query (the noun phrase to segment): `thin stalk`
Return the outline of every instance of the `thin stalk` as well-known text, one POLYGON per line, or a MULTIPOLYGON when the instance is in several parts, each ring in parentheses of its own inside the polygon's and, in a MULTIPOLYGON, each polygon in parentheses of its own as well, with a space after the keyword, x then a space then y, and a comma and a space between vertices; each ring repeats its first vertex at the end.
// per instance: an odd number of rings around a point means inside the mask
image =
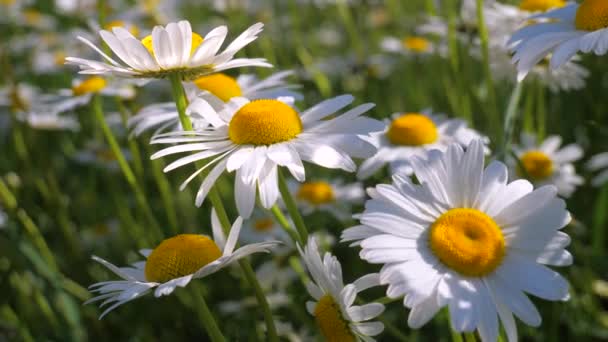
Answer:
POLYGON ((282 227, 289 235, 293 241, 295 243, 299 243, 304 246, 304 241, 300 241, 299 236, 293 229, 291 225, 278 206, 275 204, 270 210, 273 215, 277 221, 282 227))
POLYGON ((95 95, 92 100, 92 109, 110 147, 119 164, 121 170, 130 186, 134 192, 138 203, 144 212, 145 215, 153 226, 160 232, 162 231, 151 210, 144 193, 139 185, 131 168, 127 162, 125 157, 105 118, 102 108, 101 99, 99 95, 95 95))
MULTIPOLYGON (((247 259, 242 259, 238 261, 246 279, 253 288, 255 293, 256 298, 262 310, 264 317, 267 329, 268 340, 274 342, 279 341, 271 310, 263 290, 258 281, 252 267, 247 259)), ((179 76, 170 76, 174 98, 178 109, 183 129, 190 131, 194 129, 189 118, 185 113, 188 102, 182 85, 179 76)), ((225 234, 228 234, 231 228, 231 224, 220 196, 216 188, 212 187, 208 195, 212 205, 215 209, 225 234)))
POLYGON ((304 244, 308 239, 308 231, 305 224, 303 219, 298 209, 295 201, 291 193, 288 188, 285 178, 281 169, 279 167, 278 171, 279 185, 279 189, 282 197, 285 203, 289 213, 295 225, 297 230, 300 237, 300 241, 304 244))
POLYGON ((219 328, 214 317, 209 308, 203 296, 197 288, 193 292, 196 298, 198 304, 197 307, 203 324, 212 342, 222 342, 226 341, 226 340, 219 328))
POLYGON ((436 15, 436 10, 434 2, 436 0, 426 0, 425 3, 425 7, 428 15, 432 16, 436 15))
POLYGON ((171 84, 172 92, 177 108, 179 115, 179 119, 182 126, 185 131, 189 131, 193 130, 192 124, 189 118, 186 113, 186 109, 188 104, 188 101, 186 96, 182 85, 180 76, 178 74, 174 74, 169 77, 171 84))
MULTIPOLYGON (((161 158, 150 162, 152 169, 154 179, 158 187, 161 197, 167 216, 170 227, 171 234, 177 234, 178 230, 178 220, 176 211, 174 205, 173 206, 174 201, 173 196, 171 192, 171 185, 168 180, 164 175, 162 170, 164 167, 164 162, 161 158)), ((149 156, 150 154, 149 147, 146 147, 146 151, 149 156)))
POLYGON ((497 135, 501 133, 498 123, 500 122, 500 117, 496 101, 496 97, 491 69, 490 67, 489 46, 489 36, 486 24, 485 25, 484 8, 484 0, 476 0, 479 37, 481 42, 481 48, 484 73, 486 85, 487 97, 489 110, 491 117, 491 125, 494 126, 492 131, 496 133, 497 135))
MULTIPOLYGON (((144 173, 140 150, 136 140, 134 139, 128 139, 129 149, 132 155, 133 168, 135 173, 138 177, 143 177, 144 173)), ((121 117, 121 121, 125 129, 128 130, 128 125, 127 125, 129 114, 127 109, 122 100, 118 97, 116 97, 116 101, 121 117)))
POLYGON ((546 120, 546 116, 545 93, 545 89, 541 82, 537 82, 537 114, 536 116, 538 121, 537 124, 537 138, 540 140, 544 139, 546 132, 547 125, 546 120))
POLYGON ((504 123, 504 133, 503 144, 501 150, 499 154, 500 158, 504 159, 508 153, 513 137, 514 129, 518 114, 518 106, 519 102, 522 93, 523 83, 518 81, 510 97, 509 102, 505 116, 504 123))

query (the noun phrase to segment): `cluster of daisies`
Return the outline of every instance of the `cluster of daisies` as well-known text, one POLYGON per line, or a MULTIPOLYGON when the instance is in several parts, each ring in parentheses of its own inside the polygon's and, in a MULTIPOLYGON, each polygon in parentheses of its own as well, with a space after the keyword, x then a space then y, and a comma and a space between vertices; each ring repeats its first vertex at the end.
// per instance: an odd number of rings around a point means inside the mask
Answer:
MULTIPOLYGON (((299 86, 289 80, 295 71, 278 71, 263 79, 249 73, 233 77, 226 70, 247 67, 273 67, 266 59, 235 57, 262 32, 263 24, 255 23, 226 45, 228 28, 220 25, 203 35, 194 32, 188 20, 156 26, 146 36, 140 29, 118 21, 100 28, 99 35, 80 33, 79 41, 103 58, 66 56, 65 63, 79 68, 81 77, 70 87, 49 95, 29 87, 9 87, 1 97, 27 124, 48 129, 79 129, 78 120, 61 114, 89 105, 105 96, 119 101, 135 99, 139 90, 170 79, 175 101, 149 104, 124 121, 133 139, 152 133, 151 145, 160 146, 150 159, 173 157, 163 171, 189 168, 192 172, 180 185, 181 190, 196 182, 195 206, 213 202, 209 235, 182 234, 167 238, 152 249, 139 252, 146 259, 121 268, 97 256, 92 258, 121 278, 91 285, 96 296, 87 302, 102 302, 102 317, 119 306, 152 292, 157 297, 168 295, 195 280, 205 278, 257 253, 296 254, 310 276, 305 286, 312 299, 302 304, 313 317, 319 333, 328 341, 370 341, 384 331, 383 303, 367 302, 358 294, 372 287, 384 287, 388 298, 400 300, 408 310, 408 327, 421 328, 446 306, 454 332, 477 332, 482 341, 497 341, 502 327, 509 341, 517 341, 516 317, 529 326, 540 326, 542 317, 527 295, 558 302, 569 298, 568 282, 549 266, 569 266, 574 259, 566 249, 571 238, 561 230, 572 221, 564 200, 585 182, 573 165, 584 157, 582 148, 575 144, 563 146, 560 136, 550 136, 541 141, 525 133, 504 162, 491 159, 490 139, 461 120, 429 109, 405 109, 379 121, 369 115, 375 104, 356 104, 353 95, 340 95, 304 108, 299 86), (336 242, 319 227, 307 227, 300 215, 326 211, 340 221, 356 220, 355 225, 342 231, 340 241, 357 249, 362 260, 382 266, 377 273, 366 274, 346 285, 339 260, 326 250, 336 242), (223 208, 217 207, 217 185, 221 179, 233 181, 234 203, 239 216, 229 225, 223 208), (356 174, 357 182, 307 177, 308 165, 356 174), (362 182, 376 180, 379 174, 390 176, 391 182, 364 189, 362 182), (363 204, 363 212, 353 216, 353 207, 363 204)), ((578 3, 524 0, 518 7, 485 0, 484 5, 494 73, 522 81, 529 74, 558 91, 583 88, 588 71, 578 63, 577 52, 608 53, 608 3, 603 0, 588 0, 578 3)), ((418 35, 386 38, 381 45, 385 51, 420 57, 429 54, 447 55, 447 21, 431 16, 418 30, 418 35)), ((483 45, 476 40, 478 28, 476 1, 464 0, 457 38, 474 46, 471 55, 481 58, 483 45)), ((271 264, 263 264, 255 271, 260 281, 277 282, 299 278, 289 267, 280 270, 271 264)), ((592 183, 598 185, 608 181, 608 154, 599 154, 587 162, 590 171, 600 171, 592 183)), ((281 292, 266 294, 272 309, 291 300, 281 292)), ((92 154, 80 156, 82 160, 98 159, 110 153, 106 146, 94 146, 92 154)), ((231 311, 234 303, 224 303, 224 310, 231 311)), ((277 286, 261 284, 267 292, 277 286)))

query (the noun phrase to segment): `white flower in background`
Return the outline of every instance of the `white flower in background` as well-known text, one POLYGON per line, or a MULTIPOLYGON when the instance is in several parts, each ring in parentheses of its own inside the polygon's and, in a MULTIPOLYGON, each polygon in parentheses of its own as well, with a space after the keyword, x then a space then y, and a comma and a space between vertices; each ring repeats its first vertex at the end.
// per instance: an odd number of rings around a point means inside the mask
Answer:
MULTIPOLYGON (((275 73, 264 79, 260 80, 255 75, 249 74, 240 75, 236 79, 224 73, 217 73, 200 77, 192 82, 184 84, 189 101, 193 101, 200 96, 217 110, 221 110, 225 103, 234 97, 244 97, 252 100, 264 98, 271 99, 289 95, 299 101, 303 96, 293 90, 299 86, 287 82, 286 78, 293 74, 292 70, 275 73)), ((154 128, 156 134, 169 130, 181 129, 178 112, 174 101, 149 105, 143 108, 134 116, 129 119, 128 126, 136 136, 154 128)), ((205 128, 209 123, 196 113, 188 112, 195 128, 205 128)))
POLYGON ((365 275, 353 283, 344 285, 341 265, 337 258, 326 252, 322 259, 314 239, 310 238, 303 250, 298 246, 301 257, 312 279, 306 286, 307 290, 314 300, 306 302, 306 307, 309 313, 313 315, 323 337, 328 341, 376 341, 370 336, 375 336, 383 332, 384 326, 381 322, 368 322, 379 316, 384 310, 384 306, 379 303, 371 303, 360 306, 354 304, 357 294, 371 287, 379 285, 379 277, 377 273, 365 275))
POLYGON ((171 23, 166 26, 155 26, 151 35, 145 37, 140 41, 133 36, 128 30, 122 27, 113 27, 112 32, 101 30, 100 34, 103 40, 115 54, 119 57, 123 64, 119 63, 103 52, 90 41, 82 37, 78 38, 99 53, 108 63, 74 57, 66 57, 67 63, 79 66, 82 74, 110 74, 121 77, 134 78, 164 78, 176 74, 185 80, 193 80, 201 76, 233 68, 249 66, 272 67, 263 59, 233 58, 238 51, 256 39, 263 26, 261 23, 254 24, 233 41, 223 52, 218 53, 227 35, 227 28, 223 26, 218 27, 209 32, 204 38, 192 31, 189 21, 181 21, 177 23, 171 23))
POLYGON ((584 184, 584 179, 577 174, 573 163, 583 157, 583 149, 578 144, 571 144, 559 149, 562 142, 561 137, 555 135, 547 137, 541 144, 537 144, 535 135, 521 134, 521 146, 514 146, 513 149, 519 161, 514 158, 509 158, 507 161, 511 169, 511 174, 513 177, 526 178, 537 186, 552 184, 557 187, 559 195, 569 197, 576 189, 576 187, 584 184))
MULTIPOLYGON (((86 304, 103 300, 101 307, 111 304, 100 316, 101 318, 120 305, 140 297, 155 289, 154 293, 155 297, 171 294, 178 287, 186 287, 191 280, 205 277, 218 271, 236 261, 254 253, 267 252, 279 242, 268 242, 246 245, 234 250, 237 242, 243 218, 237 218, 230 231, 229 235, 226 240, 216 216, 212 221, 213 240, 204 235, 192 234, 183 234, 164 240, 153 250, 143 250, 139 252, 147 259, 126 267, 118 267, 94 255, 94 260, 100 263, 123 279, 116 281, 106 281, 94 284, 89 287, 91 291, 100 295, 86 301, 86 304)), ((213 209, 212 217, 217 215, 213 209)))
POLYGON ((566 6, 533 16, 532 18, 541 21, 524 27, 512 35, 510 42, 514 51, 513 63, 517 63, 518 77, 521 81, 534 66, 550 54, 550 67, 555 69, 563 65, 579 52, 587 53, 592 52, 598 55, 604 55, 608 50, 608 46, 605 42, 608 37, 608 23, 605 19, 608 14, 608 3, 604 0, 586 0, 579 4, 570 1, 566 6))
POLYGON ((5 226, 8 220, 8 216, 7 215, 0 206, 0 229, 6 228, 5 227, 5 226))
POLYGON ((324 211, 328 212, 340 220, 348 220, 352 215, 352 206, 362 204, 366 196, 363 188, 363 184, 359 182, 345 184, 341 181, 310 180, 302 183, 293 181, 288 183, 290 190, 293 194, 303 215, 308 215, 316 211, 324 211))
MULTIPOLYGON (((84 147, 77 152, 73 157, 74 160, 80 164, 93 166, 105 169, 111 171, 116 171, 120 170, 118 161, 112 150, 105 144, 93 140, 86 143, 84 147)), ((131 154, 129 150, 122 148, 122 153, 127 161, 131 161, 131 154)))
POLYGON ((593 156, 586 165, 588 170, 594 172, 599 171, 599 173, 592 179, 591 184, 594 186, 600 186, 604 184, 608 181, 608 152, 604 152, 593 156))
MULTIPOLYGON (((232 317, 239 314, 244 315, 250 314, 250 310, 254 310, 258 309, 258 302, 255 296, 249 296, 238 300, 232 300, 220 302, 218 306, 219 311, 224 315, 232 317)), ((276 292, 274 293, 266 291, 265 296, 271 310, 276 310, 280 308, 289 306, 292 302, 292 299, 286 294, 282 292, 276 292)))
POLYGON ((320 59, 312 65, 303 67, 299 72, 301 78, 309 80, 313 80, 318 77, 326 77, 339 79, 350 85, 352 79, 359 76, 361 80, 356 86, 351 88, 363 89, 366 85, 365 80, 368 77, 379 79, 384 79, 390 76, 397 62, 396 57, 386 54, 375 54, 362 58, 354 54, 349 54, 345 55, 334 55, 326 58, 320 59))
MULTIPOLYGON (((380 134, 374 134, 370 140, 374 145, 378 146, 378 152, 372 157, 364 161, 360 167, 357 176, 361 179, 368 178, 388 163, 392 173, 403 173, 410 176, 412 172, 411 159, 416 156, 422 156, 431 150, 445 150, 449 144, 456 143, 466 147, 472 140, 483 138, 480 134, 467 126, 466 122, 460 119, 448 119, 442 114, 434 114, 429 110, 425 110, 419 113, 396 113, 392 115, 392 119, 385 121, 387 128, 380 134)), ((485 137, 484 142, 489 142, 485 137)))
POLYGON ((569 298, 567 281, 545 265, 566 266, 572 264, 572 255, 564 249, 570 242, 569 235, 559 231, 572 220, 563 200, 557 197, 557 189, 551 185, 534 190, 532 184, 523 179, 508 183, 508 169, 502 162, 494 161, 484 170, 484 145, 477 140, 467 147, 465 152, 459 144, 452 144, 446 152, 432 151, 424 158, 416 158, 412 164, 419 184, 414 184, 410 178, 403 175, 393 175, 393 185, 380 185, 368 191, 372 199, 367 202, 365 211, 359 217, 361 225, 344 230, 341 241, 352 241, 362 247, 360 257, 370 263, 383 264, 380 274, 380 284, 388 284, 387 296, 391 298, 403 297, 404 306, 411 309, 407 324, 412 328, 419 328, 425 324, 447 305, 452 328, 458 332, 478 332, 484 342, 495 342, 499 334, 499 317, 510 342, 517 341, 517 329, 513 314, 530 326, 541 325, 541 316, 525 293, 549 300, 565 300, 569 298))
MULTIPOLYGON (((282 252, 288 252, 294 249, 292 241, 289 235, 277 221, 269 211, 258 209, 254 209, 252 215, 249 219, 244 221, 243 227, 240 239, 243 243, 254 243, 266 241, 280 241, 284 243, 279 249, 283 250, 278 253, 283 254, 282 252)), ((289 220, 289 224, 293 227, 293 223, 289 220)))
POLYGON ((116 97, 124 99, 131 99, 135 97, 136 93, 133 83, 119 79, 106 80, 105 78, 98 76, 93 76, 83 79, 76 79, 72 81, 72 87, 69 89, 61 89, 55 94, 46 95, 45 102, 53 112, 60 113, 71 111, 75 109, 89 104, 96 93, 105 96, 116 97))
POLYGON ((181 190, 206 168, 211 170, 202 183, 196 196, 196 205, 200 206, 217 179, 224 171, 236 173, 234 191, 237 208, 241 216, 248 218, 254 208, 257 189, 262 207, 270 209, 279 199, 278 178, 278 167, 283 166, 300 182, 305 180, 304 160, 323 167, 354 172, 357 166, 351 158, 369 158, 377 149, 362 138, 382 129, 382 122, 361 115, 373 108, 373 104, 364 104, 342 113, 337 113, 354 101, 351 95, 343 95, 322 102, 300 113, 289 103, 291 98, 250 100, 240 97, 232 98, 221 111, 217 111, 207 102, 199 98, 190 105, 189 110, 203 116, 210 124, 209 128, 188 132, 173 132, 156 135, 152 140, 152 144, 179 144, 164 149, 154 154, 152 159, 185 152, 195 152, 171 163, 165 168, 165 172, 199 161, 205 164, 181 184, 181 190))
POLYGON ((403 38, 385 37, 381 42, 381 47, 385 52, 399 53, 412 56, 417 56, 431 54, 435 52, 435 47, 433 42, 426 38, 421 36, 407 36, 403 38))

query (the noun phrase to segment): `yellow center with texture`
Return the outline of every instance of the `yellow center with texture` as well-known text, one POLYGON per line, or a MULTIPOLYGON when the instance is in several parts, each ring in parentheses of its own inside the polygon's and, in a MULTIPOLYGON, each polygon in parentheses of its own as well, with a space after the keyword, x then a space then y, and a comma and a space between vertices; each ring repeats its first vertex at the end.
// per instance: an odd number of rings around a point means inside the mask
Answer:
POLYGON ((416 52, 420 53, 427 52, 430 50, 430 43, 427 39, 420 37, 408 37, 402 40, 402 42, 403 46, 407 49, 416 52))
POLYGON ((222 254, 219 248, 214 241, 205 236, 194 234, 182 234, 162 241, 151 253, 147 259, 145 267, 145 276, 147 281, 160 283, 184 276, 194 273, 204 266, 218 259, 222 254))
POLYGON ((192 82, 200 89, 208 91, 223 101, 228 102, 231 98, 240 96, 242 95, 242 91, 238 83, 234 78, 222 73, 217 73, 206 76, 202 76, 192 82))
MULTIPOLYGON (((116 20, 108 22, 104 25, 104 29, 108 31, 112 31, 113 28, 118 27, 122 27, 126 29, 136 38, 139 34, 139 29, 136 25, 127 24, 124 22, 120 20, 116 20)), ((150 39, 151 41, 151 37, 150 35, 150 39)))
POLYGON ((318 302, 314 310, 314 314, 315 320, 325 340, 329 342, 354 342, 356 341, 347 323, 342 316, 339 305, 335 301, 332 296, 325 294, 318 302))
POLYGON ((533 180, 537 181, 546 179, 552 175, 554 167, 553 168, 553 163, 549 156, 543 152, 539 151, 530 151, 523 154, 520 158, 521 164, 526 172, 520 172, 522 177, 526 175, 533 180))
POLYGON ((578 30, 591 31, 599 30, 608 27, 608 1, 604 0, 585 0, 578 8, 576 15, 575 25, 578 30))
POLYGON ((245 105, 235 113, 230 122, 228 130, 229 137, 235 144, 244 145, 270 145, 291 140, 302 132, 302 123, 299 115, 292 107, 278 100, 264 99, 250 102, 245 105))
POLYGON ((465 276, 474 277, 480 277, 489 274, 499 266, 505 254, 505 242, 501 229, 490 216, 476 209, 462 208, 448 210, 431 225, 429 242, 430 248, 442 263, 448 267, 465 276))
MULTIPOLYGON (((196 33, 192 32, 191 49, 190 54, 191 56, 202 43, 203 42, 203 38, 199 35, 196 33)), ((153 45, 153 40, 152 35, 148 35, 141 40, 141 42, 144 46, 150 53, 153 56, 155 56, 153 45)))
POLYGON ((319 205, 329 203, 335 201, 335 196, 331 185, 326 182, 317 181, 315 182, 308 182, 301 185, 296 195, 297 198, 308 202, 313 205, 319 205))
POLYGON ((107 86, 107 82, 102 77, 95 76, 88 78, 72 88, 72 91, 75 96, 79 96, 90 93, 96 93, 100 91, 107 86))
POLYGON ((533 12, 544 12, 554 8, 562 7, 566 4, 566 0, 522 0, 519 7, 522 10, 533 12))
POLYGON ((433 121, 425 115, 416 113, 407 113, 392 121, 390 125, 387 135, 390 142, 395 145, 414 146, 420 146, 433 143, 437 140, 438 136, 437 128, 433 121))

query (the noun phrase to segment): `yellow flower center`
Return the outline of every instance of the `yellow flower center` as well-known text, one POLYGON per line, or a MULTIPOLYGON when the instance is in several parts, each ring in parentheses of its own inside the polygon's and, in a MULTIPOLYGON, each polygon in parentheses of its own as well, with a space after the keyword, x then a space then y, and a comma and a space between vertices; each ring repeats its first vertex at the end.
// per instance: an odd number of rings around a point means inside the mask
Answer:
POLYGON ((391 143, 395 145, 415 146, 419 146, 434 143, 438 137, 437 127, 431 119, 424 115, 416 113, 406 113, 392 122, 387 133, 388 138, 391 143))
POLYGON ((302 200, 304 200, 314 205, 319 205, 329 203, 335 201, 335 196, 331 185, 325 182, 319 181, 314 182, 308 182, 301 185, 297 193, 296 197, 302 200))
POLYGON ((107 84, 105 80, 101 77, 97 76, 92 77, 88 78, 72 88, 72 91, 75 96, 79 96, 90 93, 95 93, 101 91, 107 84))
POLYGON ((145 276, 147 281, 162 283, 180 277, 195 273, 202 267, 218 259, 222 254, 219 248, 214 241, 205 236, 194 234, 181 234, 163 241, 154 249, 147 259, 145 267, 145 276))
POLYGON ((602 29, 608 27, 608 1, 604 0, 585 0, 579 7, 576 14, 575 26, 578 30, 593 31, 602 29))
POLYGON ((42 17, 41 13, 37 11, 32 9, 28 9, 23 12, 23 15, 26 22, 27 23, 31 25, 37 24, 41 21, 42 17))
MULTIPOLYGON (((192 55, 201 44, 203 41, 203 37, 196 33, 192 32, 192 39, 190 55, 192 55)), ((141 42, 144 46, 150 53, 153 57, 154 55, 153 42, 152 35, 148 35, 141 40, 141 42)))
POLYGON ((342 314, 339 306, 331 296, 332 295, 325 294, 318 302, 314 310, 314 314, 315 320, 322 334, 326 341, 337 342, 352 342, 356 341, 347 323, 342 316, 342 314))
POLYGON ((533 12, 544 12, 548 10, 553 8, 562 7, 566 4, 566 0, 522 0, 519 7, 521 10, 533 12))
POLYGON ((491 217, 484 213, 475 209, 457 208, 448 211, 442 215, 430 226, 430 248, 443 264, 463 275, 473 277, 480 277, 491 273, 501 262, 505 254, 505 242, 500 228, 491 217))
POLYGON ((270 218, 264 218, 256 221, 254 223, 253 227, 255 231, 260 233, 264 233, 268 232, 272 230, 274 226, 274 221, 270 218))
POLYGON ((229 125, 229 137, 235 144, 246 145, 269 145, 290 140, 296 137, 302 130, 302 123, 298 114, 292 107, 278 100, 267 99, 251 101, 242 107, 232 118, 229 125))
POLYGON ((107 236, 111 232, 110 227, 106 224, 99 224, 94 227, 94 234, 99 237, 107 236))
POLYGON ((420 53, 427 52, 430 50, 430 43, 427 39, 420 37, 406 37, 406 38, 402 40, 402 43, 405 48, 412 51, 420 53))
POLYGON ((549 156, 547 156, 544 152, 538 151, 530 151, 523 154, 520 158, 521 163, 526 173, 521 172, 521 176, 527 175, 533 180, 542 180, 548 178, 553 172, 553 163, 549 156))
POLYGON ((60 66, 64 64, 65 62, 66 55, 65 52, 61 51, 58 51, 54 53, 54 61, 55 65, 60 66))
POLYGON ((16 87, 12 89, 11 90, 9 94, 10 100, 11 102, 10 107, 12 111, 28 111, 29 107, 29 102, 28 104, 27 100, 23 99, 20 95, 17 88, 16 87))
POLYGON ((0 0, 0 4, 8 6, 12 5, 17 2, 16 1, 16 0, 0 0))
POLYGON ((96 151, 96 157, 100 160, 106 162, 112 162, 116 161, 116 159, 115 155, 111 149, 103 149, 96 151))
MULTIPOLYGON (((131 24, 127 24, 124 22, 120 20, 115 20, 107 23, 104 27, 105 30, 110 31, 115 27, 122 27, 128 29, 129 32, 136 38, 139 34, 139 28, 136 26, 131 24)), ((151 40, 151 35, 150 37, 150 42, 151 40)))
POLYGON ((199 89, 208 91, 225 102, 229 101, 232 97, 242 96, 242 91, 239 85, 235 79, 223 73, 218 73, 200 77, 194 81, 195 84, 199 89))

